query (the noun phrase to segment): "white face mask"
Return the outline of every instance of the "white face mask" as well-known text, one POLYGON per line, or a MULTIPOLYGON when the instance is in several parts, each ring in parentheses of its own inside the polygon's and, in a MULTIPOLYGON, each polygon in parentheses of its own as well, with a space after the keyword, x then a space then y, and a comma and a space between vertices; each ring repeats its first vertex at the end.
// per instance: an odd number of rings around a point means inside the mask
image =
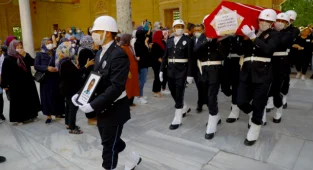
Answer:
POLYGON ((260 31, 264 32, 265 31, 269 29, 270 27, 271 29, 271 23, 270 23, 263 21, 259 21, 259 27, 260 31))
POLYGON ((16 52, 21 53, 19 52, 23 49, 16 49, 16 52))
POLYGON ((71 46, 74 47, 76 47, 76 44, 72 44, 71 46))
POLYGON ((46 48, 49 50, 53 49, 53 44, 48 44, 47 43, 46 48))
POLYGON ((180 36, 184 34, 184 30, 182 29, 175 29, 175 35, 180 36))
POLYGON ((80 33, 81 31, 82 30, 77 30, 77 33, 80 33))
POLYGON ((54 34, 57 34, 57 31, 54 31, 54 34))
POLYGON ((72 30, 69 30, 69 33, 72 33, 72 30))
POLYGON ((275 21, 274 26, 277 31, 279 31, 283 30, 286 26, 284 23, 280 22, 276 22, 275 21))
POLYGON ((196 32, 195 35, 196 38, 198 38, 202 35, 201 34, 200 32, 196 32))
POLYGON ((104 31, 103 38, 101 41, 101 34, 97 33, 92 33, 92 38, 96 46, 97 45, 103 45, 103 44, 105 40, 106 31, 105 33, 104 31))
POLYGON ((184 33, 184 35, 189 36, 189 33, 184 33))

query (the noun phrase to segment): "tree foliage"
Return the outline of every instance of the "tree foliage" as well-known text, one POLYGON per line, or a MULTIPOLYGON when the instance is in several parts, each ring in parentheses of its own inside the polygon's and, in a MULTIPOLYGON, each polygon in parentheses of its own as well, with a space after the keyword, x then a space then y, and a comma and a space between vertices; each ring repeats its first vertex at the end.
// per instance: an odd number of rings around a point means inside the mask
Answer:
POLYGON ((296 11, 298 15, 296 20, 294 23, 295 26, 308 26, 309 24, 313 24, 313 0, 286 0, 282 5, 282 11, 287 12, 285 11, 292 10, 296 11))

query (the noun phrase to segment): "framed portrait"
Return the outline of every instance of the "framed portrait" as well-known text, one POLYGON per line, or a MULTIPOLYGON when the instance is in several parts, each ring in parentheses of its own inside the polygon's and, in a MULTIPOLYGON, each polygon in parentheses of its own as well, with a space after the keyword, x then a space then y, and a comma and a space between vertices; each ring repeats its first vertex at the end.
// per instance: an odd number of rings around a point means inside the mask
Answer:
POLYGON ((94 94, 95 90, 96 89, 101 78, 101 75, 95 72, 91 72, 87 80, 84 85, 83 89, 79 95, 79 97, 77 99, 77 103, 82 105, 85 104, 89 103, 90 99, 94 94))

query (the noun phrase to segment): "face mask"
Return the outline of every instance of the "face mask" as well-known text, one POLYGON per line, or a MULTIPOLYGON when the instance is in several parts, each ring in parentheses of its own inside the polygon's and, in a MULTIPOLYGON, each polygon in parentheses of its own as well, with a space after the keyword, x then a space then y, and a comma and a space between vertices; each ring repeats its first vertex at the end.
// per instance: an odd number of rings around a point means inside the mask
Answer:
POLYGON ((280 31, 285 28, 285 24, 281 22, 276 22, 275 21, 274 26, 277 31, 280 31))
POLYGON ((50 44, 46 45, 46 48, 49 50, 53 49, 53 44, 50 44))
POLYGON ((72 44, 71 46, 74 47, 76 47, 76 44, 72 44))
POLYGON ((72 33, 72 30, 69 30, 69 33, 72 33))
POLYGON ((184 35, 189 36, 189 33, 184 33, 184 35))
POLYGON ((198 39, 201 35, 201 33, 197 32, 195 34, 196 39, 197 37, 198 39))
POLYGON ((89 33, 92 33, 91 29, 90 28, 89 33))
POLYGON ((54 31, 54 34, 57 34, 57 31, 54 31))
POLYGON ((259 27, 260 31, 264 32, 265 31, 269 29, 270 27, 271 29, 271 23, 266 22, 264 21, 260 21, 259 23, 259 27))
POLYGON ((101 41, 101 34, 96 33, 92 33, 92 38, 95 44, 98 45, 103 45, 103 44, 105 40, 106 31, 105 33, 104 31, 103 38, 101 41))
POLYGON ((184 30, 182 29, 176 29, 175 31, 175 35, 180 36, 184 33, 184 30))
POLYGON ((21 53, 19 52, 23 49, 16 49, 16 52, 21 53))
POLYGON ((77 33, 80 33, 81 31, 82 30, 77 30, 77 33))

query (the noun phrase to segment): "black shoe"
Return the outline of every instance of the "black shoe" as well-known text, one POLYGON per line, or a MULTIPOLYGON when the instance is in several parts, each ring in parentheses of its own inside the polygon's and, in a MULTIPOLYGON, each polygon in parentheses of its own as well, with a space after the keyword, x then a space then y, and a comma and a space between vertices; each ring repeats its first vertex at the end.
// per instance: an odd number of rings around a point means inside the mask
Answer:
POLYGON ((51 125, 52 120, 53 119, 46 119, 45 124, 49 125, 50 123, 51 125))
POLYGON ((174 130, 178 129, 181 125, 182 124, 173 125, 171 124, 169 128, 170 130, 174 130))
POLYGON ((238 119, 239 121, 239 118, 235 119, 237 118, 227 118, 226 121, 228 123, 233 123, 237 121, 238 119))
POLYGON ((130 170, 135 170, 136 167, 142 162, 142 158, 140 157, 138 162, 136 166, 130 170))
POLYGON ((266 112, 268 113, 272 111, 274 109, 272 108, 266 108, 266 112))
POLYGON ((274 119, 273 117, 273 122, 276 123, 280 123, 281 122, 281 118, 279 119, 274 119))
POLYGON ((203 109, 202 110, 202 106, 198 105, 196 111, 198 112, 196 113, 201 113, 203 109))
POLYGON ((0 163, 2 163, 6 161, 6 158, 2 156, 0 156, 0 163))
POLYGON ((287 103, 283 105, 283 109, 287 109, 288 106, 287 103))
POLYGON ((185 114, 184 112, 182 116, 183 116, 183 118, 187 116, 185 115, 191 111, 190 107, 185 114))
POLYGON ((6 119, 2 113, 0 116, 0 119, 4 121, 5 119, 6 121, 6 119))
POLYGON ((212 133, 210 134, 205 134, 205 139, 210 140, 214 138, 215 134, 216 133, 212 133))
POLYGON ((262 125, 265 126, 267 125, 267 122, 263 122, 262 125))
POLYGON ((250 140, 245 139, 244 144, 247 146, 251 146, 255 144, 256 142, 256 140, 252 141, 248 141, 250 140))
POLYGON ((310 79, 313 79, 313 73, 312 76, 311 75, 310 79))
POLYGON ((249 130, 251 126, 248 122, 248 128, 249 130))

